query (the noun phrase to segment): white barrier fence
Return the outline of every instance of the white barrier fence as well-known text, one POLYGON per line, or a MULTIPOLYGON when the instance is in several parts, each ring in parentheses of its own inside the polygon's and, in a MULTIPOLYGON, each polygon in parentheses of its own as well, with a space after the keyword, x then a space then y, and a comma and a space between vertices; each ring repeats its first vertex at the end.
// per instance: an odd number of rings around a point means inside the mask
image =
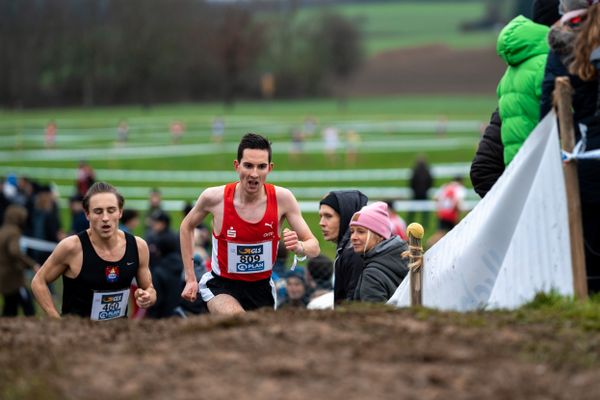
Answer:
POLYGON ((20 240, 20 245, 21 249, 31 249, 41 251, 45 251, 49 252, 53 251, 57 244, 57 243, 47 241, 29 237, 22 236, 20 240))
MULTIPOLYGON (((573 283, 566 195, 555 114, 551 112, 533 131, 505 172, 485 198, 451 231, 435 245, 425 253, 422 283, 422 304, 427 307, 449 310, 465 311, 483 308, 515 308, 532 299, 536 293, 554 290, 563 295, 573 295, 573 283)), ((406 278, 388 303, 401 307, 410 305, 410 278, 406 278)))
MULTIPOLYGON (((397 181, 411 179, 411 168, 391 168, 387 169, 310 170, 281 171, 275 170, 269 174, 269 182, 343 182, 376 181, 397 181)), ((99 169, 95 170, 97 179, 109 181, 128 182, 150 182, 154 187, 164 182, 172 183, 177 182, 183 182, 191 185, 206 182, 225 182, 237 180, 237 176, 233 168, 229 170, 218 171, 182 170, 173 171, 139 170, 125 170, 99 169)), ((20 176, 26 176, 37 179, 54 180, 76 180, 76 168, 60 168, 9 166, 0 166, 0 174, 5 175, 13 173, 20 176)), ((470 163, 448 163, 431 166, 431 174, 436 178, 452 178, 456 176, 468 176, 470 168, 470 163)))

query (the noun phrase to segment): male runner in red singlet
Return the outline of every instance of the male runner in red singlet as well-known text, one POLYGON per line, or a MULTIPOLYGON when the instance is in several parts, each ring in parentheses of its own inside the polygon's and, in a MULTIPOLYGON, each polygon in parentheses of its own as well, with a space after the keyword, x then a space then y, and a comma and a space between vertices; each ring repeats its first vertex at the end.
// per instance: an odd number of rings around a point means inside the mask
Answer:
POLYGON ((63 275, 63 292, 62 315, 76 315, 94 320, 107 320, 126 317, 131 281, 136 277, 138 288, 133 295, 137 304, 140 308, 148 308, 156 302, 156 292, 152 285, 152 280, 149 268, 149 253, 147 244, 143 239, 124 232, 118 228, 123 209, 124 199, 113 186, 103 182, 97 182, 90 187, 83 200, 83 206, 91 227, 75 235, 69 236, 60 242, 35 276, 32 282, 32 289, 39 304, 50 317, 60 318, 47 285, 63 275))
POLYGON ((221 186, 208 188, 201 193, 194 207, 182 221, 180 229, 181 250, 185 269, 186 285, 182 293, 184 300, 195 301, 198 291, 212 313, 233 314, 264 307, 275 307, 275 290, 271 280, 272 267, 275 261, 282 223, 285 218, 291 229, 283 230, 283 240, 287 249, 299 256, 316 257, 320 252, 319 244, 301 214, 299 205, 290 190, 265 183, 267 176, 273 168, 270 142, 260 135, 248 133, 241 140, 234 166, 240 181, 221 186), (193 269, 192 238, 193 230, 210 213, 213 217, 213 238, 211 270, 204 274, 198 281, 193 269))

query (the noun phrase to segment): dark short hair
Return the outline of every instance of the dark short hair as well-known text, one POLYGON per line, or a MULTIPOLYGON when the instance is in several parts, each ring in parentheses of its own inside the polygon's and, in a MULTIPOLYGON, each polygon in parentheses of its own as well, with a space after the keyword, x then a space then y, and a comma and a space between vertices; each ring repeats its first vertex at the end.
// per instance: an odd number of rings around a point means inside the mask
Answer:
POLYGON ((156 244, 161 256, 165 256, 169 254, 174 252, 179 253, 179 239, 178 235, 172 232, 167 231, 159 235, 157 239, 157 244, 156 244))
POLYGON ((90 187, 83 198, 83 201, 82 201, 85 212, 89 213, 89 206, 90 198, 94 195, 102 193, 111 193, 115 195, 118 201, 118 206, 121 211, 124 205, 124 197, 119 193, 115 187, 105 182, 96 182, 90 187))
POLYGON ((271 142, 263 136, 253 133, 246 133, 242 138, 239 144, 237 154, 237 161, 240 162, 243 156, 243 151, 246 149, 250 149, 267 150, 268 154, 268 160, 270 164, 272 156, 271 142))
POLYGON ((80 194, 75 194, 69 197, 69 203, 82 202, 83 200, 83 196, 80 194))
POLYGON ((183 215, 185 218, 193 208, 193 204, 188 201, 186 201, 182 210, 183 215))
POLYGON ((534 0, 532 6, 532 20, 537 23, 545 25, 550 27, 557 21, 561 18, 559 11, 560 0, 534 0))
POLYGON ((388 210, 394 210, 394 205, 395 201, 392 199, 385 199, 384 201, 387 205, 388 206, 388 210))
POLYGON ((171 219, 168 213, 160 209, 155 211, 150 215, 150 219, 153 221, 161 222, 165 223, 166 227, 169 228, 170 226, 171 219))
POLYGON ((333 261, 328 257, 321 254, 316 257, 312 258, 308 261, 307 268, 311 276, 316 280, 322 279, 323 280, 330 280, 333 272, 333 261))
POLYGON ((139 217, 139 214, 137 210, 131 209, 124 209, 121 218, 121 223, 126 224, 130 221, 134 219, 139 217))

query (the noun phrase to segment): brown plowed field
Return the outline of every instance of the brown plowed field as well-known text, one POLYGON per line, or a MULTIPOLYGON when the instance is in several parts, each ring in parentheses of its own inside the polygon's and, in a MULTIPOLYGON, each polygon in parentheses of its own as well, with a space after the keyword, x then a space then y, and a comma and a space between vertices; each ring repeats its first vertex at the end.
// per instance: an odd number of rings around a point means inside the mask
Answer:
POLYGON ((349 96, 367 96, 405 94, 494 94, 499 80, 504 72, 506 66, 496 54, 494 48, 484 49, 454 50, 440 45, 384 52, 369 59, 366 63, 348 82, 338 85, 336 91, 341 89, 349 96))

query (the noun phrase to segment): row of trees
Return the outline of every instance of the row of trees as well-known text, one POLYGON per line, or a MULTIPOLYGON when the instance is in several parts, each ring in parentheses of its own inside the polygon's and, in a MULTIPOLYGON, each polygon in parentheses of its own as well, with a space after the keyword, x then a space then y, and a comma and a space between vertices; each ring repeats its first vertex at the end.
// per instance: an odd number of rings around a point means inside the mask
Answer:
POLYGON ((343 79, 352 73, 363 59, 360 31, 352 21, 336 14, 321 14, 316 18, 298 20, 293 6, 277 12, 257 12, 248 7, 210 3, 199 0, 164 1, 160 0, 102 0, 90 1, 68 0, 0 0, 0 47, 4 55, 0 58, 0 105, 10 107, 139 103, 147 105, 158 102, 218 99, 231 102, 240 97, 256 97, 261 95, 260 77, 267 73, 274 77, 275 95, 285 97, 324 94, 331 79, 343 79))

